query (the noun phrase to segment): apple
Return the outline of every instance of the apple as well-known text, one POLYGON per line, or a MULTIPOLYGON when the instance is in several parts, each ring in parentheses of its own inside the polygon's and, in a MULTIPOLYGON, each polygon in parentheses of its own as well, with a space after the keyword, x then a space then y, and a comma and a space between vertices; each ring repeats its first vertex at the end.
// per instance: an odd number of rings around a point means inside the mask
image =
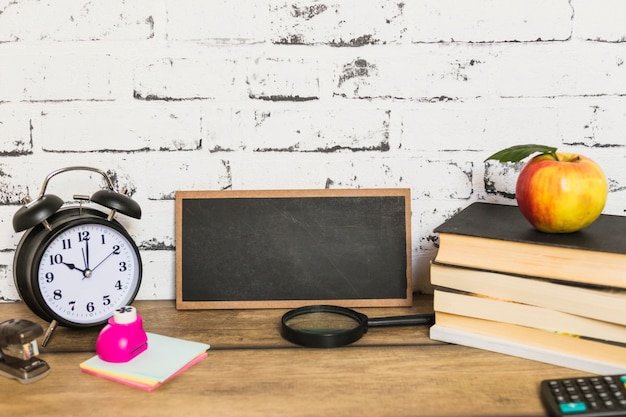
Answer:
POLYGON ((553 154, 548 153, 537 155, 527 162, 519 174, 516 185, 516 198, 520 211, 529 222, 538 230, 549 233, 568 233, 577 231, 589 226, 599 217, 606 204, 608 192, 607 180, 601 168, 592 160, 582 155, 571 153, 557 152, 553 154))
POLYGON ((541 153, 528 161, 520 171, 516 184, 516 199, 521 213, 537 230, 548 233, 569 233, 578 231, 592 224, 600 215, 605 206, 608 194, 607 180, 600 166, 592 160, 580 154, 557 152, 556 148, 544 147, 537 145, 521 145, 516 147, 509 148, 487 159, 509 160, 507 161, 519 160, 537 150, 541 153), (517 155, 512 157, 511 151, 518 151, 517 155))

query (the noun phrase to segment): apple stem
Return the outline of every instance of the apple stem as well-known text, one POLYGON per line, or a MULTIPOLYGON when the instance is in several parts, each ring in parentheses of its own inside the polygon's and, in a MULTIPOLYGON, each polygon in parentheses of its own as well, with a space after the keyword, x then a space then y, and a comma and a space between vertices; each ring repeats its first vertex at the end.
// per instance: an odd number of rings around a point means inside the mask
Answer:
POLYGON ((552 152, 551 154, 555 161, 559 161, 559 159, 556 152, 552 152))

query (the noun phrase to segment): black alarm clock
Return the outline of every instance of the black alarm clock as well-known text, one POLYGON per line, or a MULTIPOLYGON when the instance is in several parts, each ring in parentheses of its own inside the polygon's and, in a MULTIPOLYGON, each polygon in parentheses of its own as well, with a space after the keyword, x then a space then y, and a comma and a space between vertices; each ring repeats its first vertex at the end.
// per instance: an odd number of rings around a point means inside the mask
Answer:
POLYGON ((124 193, 116 192, 110 179, 105 172, 95 168, 80 166, 57 169, 45 178, 39 197, 31 201, 27 196, 26 203, 13 216, 13 227, 16 232, 26 231, 16 249, 13 265, 13 272, 16 289, 25 303, 37 316, 51 323, 41 344, 45 346, 57 324, 65 327, 78 328, 98 326, 106 323, 116 309, 129 305, 135 298, 140 286, 142 274, 142 264, 138 248, 125 228, 113 218, 117 212, 139 219, 142 212, 138 204, 124 193), (57 174, 75 170, 91 171, 102 175, 107 185, 107 189, 100 189, 90 196, 73 195, 78 205, 62 207, 65 202, 55 195, 45 194, 48 182, 57 174), (108 213, 84 206, 84 202, 93 202, 109 210, 108 213))

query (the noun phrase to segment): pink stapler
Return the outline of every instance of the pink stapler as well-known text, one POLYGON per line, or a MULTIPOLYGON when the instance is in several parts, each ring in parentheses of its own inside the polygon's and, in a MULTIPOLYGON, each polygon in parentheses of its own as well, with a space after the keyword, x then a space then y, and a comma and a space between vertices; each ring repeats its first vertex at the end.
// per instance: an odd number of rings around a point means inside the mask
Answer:
POLYGON ((126 306, 116 310, 106 326, 102 330, 99 335, 96 342, 96 352, 100 359, 107 362, 115 362, 120 363, 129 361, 147 349, 148 345, 147 335, 143 328, 141 316, 137 313, 135 308, 131 306, 126 306))

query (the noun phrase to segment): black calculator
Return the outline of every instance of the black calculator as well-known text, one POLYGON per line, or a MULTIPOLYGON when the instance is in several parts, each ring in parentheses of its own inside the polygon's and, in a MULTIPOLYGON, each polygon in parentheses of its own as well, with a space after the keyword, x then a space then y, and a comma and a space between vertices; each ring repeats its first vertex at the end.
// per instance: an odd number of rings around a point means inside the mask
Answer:
POLYGON ((540 388, 541 399, 550 416, 556 417, 571 416, 591 417, 626 416, 626 375, 608 375, 606 376, 593 376, 574 378, 552 379, 542 381, 540 388))

